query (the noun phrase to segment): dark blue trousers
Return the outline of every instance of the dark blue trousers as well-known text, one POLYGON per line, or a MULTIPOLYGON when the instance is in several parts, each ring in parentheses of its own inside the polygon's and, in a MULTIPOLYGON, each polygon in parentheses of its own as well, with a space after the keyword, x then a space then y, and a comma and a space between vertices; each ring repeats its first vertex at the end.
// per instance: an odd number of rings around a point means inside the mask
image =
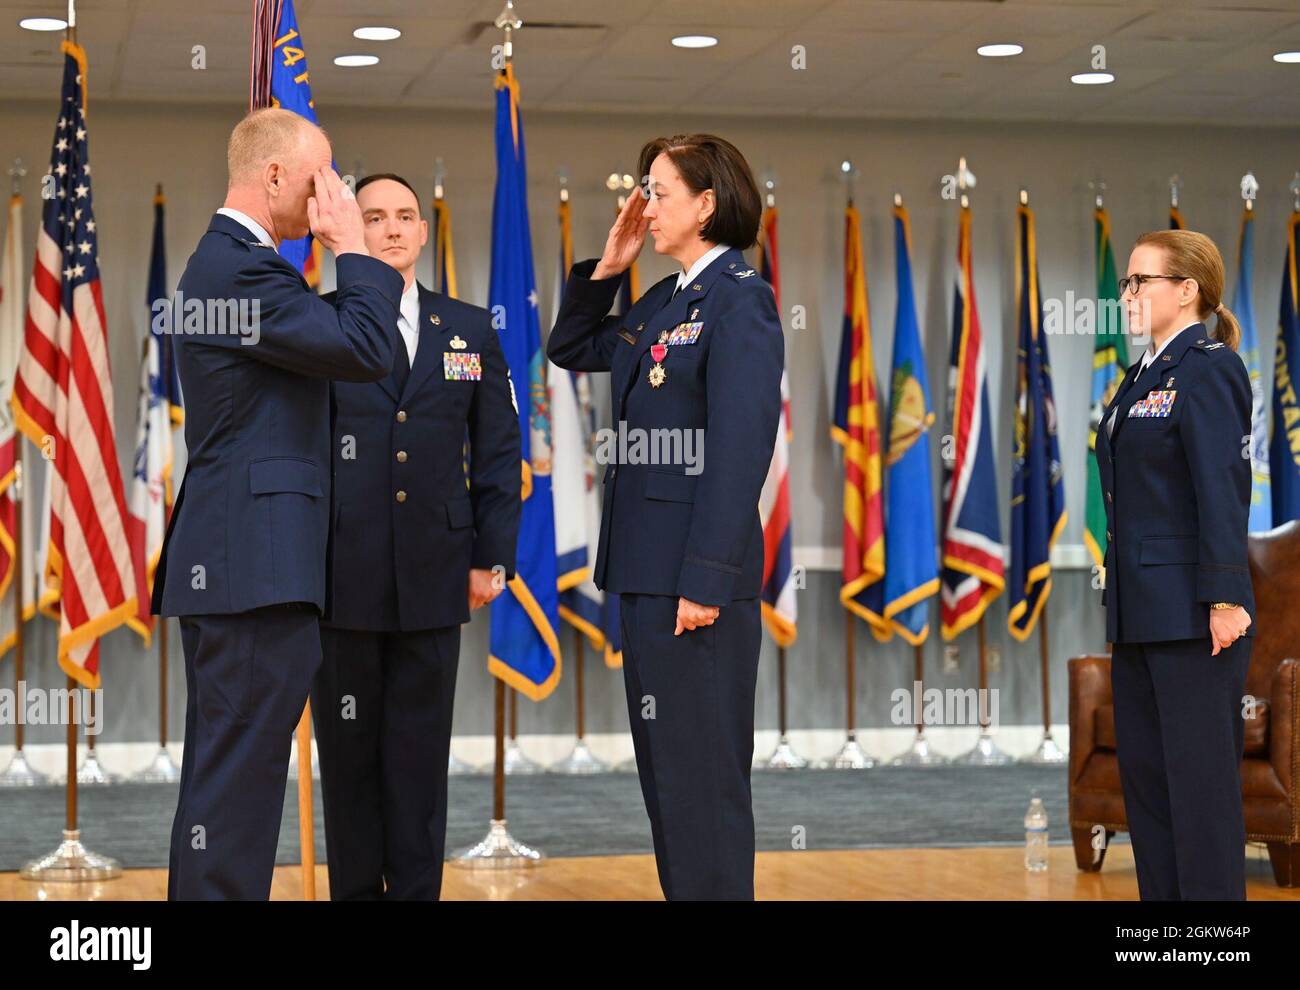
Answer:
POLYGON ((1117 753, 1125 810, 1135 857, 1140 896, 1144 900, 1245 900, 1245 832, 1240 769, 1244 745, 1243 696, 1252 640, 1245 636, 1213 657, 1208 637, 1204 639, 1113 645, 1111 672, 1117 753))
POLYGON ((674 636, 678 598, 628 593, 620 597, 625 687, 639 778, 649 816, 659 878, 665 897, 670 900, 753 900, 755 841, 750 782, 753 749, 755 690, 760 644, 760 607, 758 598, 735 601, 723 607, 713 625, 674 636))
POLYGON ((455 626, 408 632, 374 632, 321 627, 322 662, 312 689, 312 710, 320 759, 331 900, 438 900, 442 883, 447 812, 447 774, 461 626, 455 626))
POLYGON ((188 694, 180 793, 171 836, 168 882, 168 900, 264 900, 269 898, 284 802, 292 735, 301 716, 320 657, 318 613, 314 606, 295 603, 265 607, 237 614, 184 616, 180 620, 188 694))

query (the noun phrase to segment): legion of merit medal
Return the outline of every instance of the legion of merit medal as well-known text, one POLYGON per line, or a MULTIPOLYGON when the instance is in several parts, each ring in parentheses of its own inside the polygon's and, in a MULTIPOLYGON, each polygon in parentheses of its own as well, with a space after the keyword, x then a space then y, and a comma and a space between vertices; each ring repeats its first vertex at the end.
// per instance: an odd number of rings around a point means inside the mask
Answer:
POLYGON ((652 359, 656 362, 648 374, 648 381, 653 388, 659 388, 666 379, 666 374, 662 363, 667 354, 667 345, 663 343, 654 343, 650 348, 652 359))

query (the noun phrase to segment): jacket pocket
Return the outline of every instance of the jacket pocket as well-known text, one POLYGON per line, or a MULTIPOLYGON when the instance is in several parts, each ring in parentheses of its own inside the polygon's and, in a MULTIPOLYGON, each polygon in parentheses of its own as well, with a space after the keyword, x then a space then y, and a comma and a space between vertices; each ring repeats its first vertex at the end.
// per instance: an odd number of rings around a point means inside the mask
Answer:
POLYGON ((693 502, 695 489, 699 476, 651 471, 646 474, 644 495, 647 499, 678 502, 693 502))
POLYGON ((249 467, 250 492, 255 495, 260 494, 291 492, 317 497, 324 495, 316 463, 310 459, 291 457, 269 457, 252 460, 249 467))
POLYGON ((471 500, 467 497, 459 497, 451 500, 446 503, 448 526, 452 529, 459 529, 473 526, 473 512, 471 500))
POLYGON ((1197 564, 1199 557, 1198 538, 1194 536, 1161 536, 1142 538, 1140 546, 1140 563, 1144 565, 1197 564))

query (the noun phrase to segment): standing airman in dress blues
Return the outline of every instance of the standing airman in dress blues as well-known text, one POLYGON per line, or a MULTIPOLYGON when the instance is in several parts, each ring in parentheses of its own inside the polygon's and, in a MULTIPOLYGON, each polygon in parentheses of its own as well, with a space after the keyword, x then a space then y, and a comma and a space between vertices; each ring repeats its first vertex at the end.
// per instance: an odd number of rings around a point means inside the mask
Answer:
POLYGON ((1119 286, 1132 333, 1151 336, 1146 354, 1130 368, 1103 415, 1095 449, 1108 517, 1103 602, 1107 610, 1107 638, 1113 645, 1111 672, 1118 763, 1140 894, 1143 900, 1245 899, 1244 822, 1240 768, 1244 744, 1243 694, 1250 657, 1254 600, 1247 559, 1252 391, 1245 365, 1236 352, 1240 325, 1221 301, 1225 269, 1217 246, 1201 233, 1163 229, 1140 237, 1119 286), (1202 321, 1218 315, 1213 335, 1202 321))
POLYGON ((229 188, 179 281, 177 298, 211 316, 172 340, 186 407, 187 466, 163 547, 153 589, 153 613, 180 617, 188 696, 180 793, 172 832, 168 879, 169 900, 266 899, 270 893, 292 738, 322 656, 319 623, 325 600, 330 511, 330 380, 374 382, 392 365, 401 278, 368 253, 360 210, 351 191, 333 171, 331 144, 319 128, 289 110, 267 108, 250 113, 232 131, 228 149, 229 188), (322 300, 275 247, 310 232, 335 254, 339 290, 329 302, 322 300), (232 302, 254 315, 248 325, 226 326, 220 316, 232 302))
POLYGON ((548 347, 549 358, 563 369, 611 372, 613 417, 633 453, 638 439, 676 437, 678 457, 635 457, 607 466, 595 585, 620 596, 626 696, 641 787, 648 812, 660 883, 667 899, 753 899, 755 838, 750 786, 756 677, 760 645, 760 588, 765 557, 757 504, 773 451, 780 409, 784 338, 772 291, 740 253, 755 243, 762 203, 748 164, 731 143, 711 135, 685 135, 648 142, 640 155, 641 194, 631 195, 611 230, 601 259, 575 263, 548 347), (622 317, 608 317, 623 273, 638 256, 648 231, 657 253, 670 255, 683 269, 654 285, 622 317))
POLYGON ((331 899, 439 899, 443 867, 447 806, 447 773, 461 626, 473 610, 495 599, 513 573, 520 508, 520 433, 507 366, 488 311, 430 291, 415 281, 415 267, 428 233, 415 192, 403 178, 385 173, 364 178, 356 186, 368 249, 400 274, 404 284, 397 326, 401 339, 391 373, 373 384, 335 383, 333 441, 334 496, 328 609, 321 631, 323 659, 311 695, 320 758, 331 899), (465 472, 464 443, 470 441, 469 474, 465 472))

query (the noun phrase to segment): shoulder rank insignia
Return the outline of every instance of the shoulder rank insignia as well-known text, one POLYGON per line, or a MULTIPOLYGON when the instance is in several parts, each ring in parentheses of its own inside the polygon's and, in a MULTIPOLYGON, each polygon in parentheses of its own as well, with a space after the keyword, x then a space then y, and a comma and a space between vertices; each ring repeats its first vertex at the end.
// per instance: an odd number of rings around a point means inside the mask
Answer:
POLYGON ((468 344, 456 334, 449 343, 452 348, 456 350, 462 350, 466 348, 468 344))
POLYGON ((1224 343, 1221 341, 1214 341, 1216 342, 1209 343, 1204 346, 1204 350, 1212 350, 1224 347, 1224 343))
POLYGON ((737 279, 743 279, 754 275, 755 271, 751 268, 740 271, 730 272, 728 273, 731 274, 737 279))

